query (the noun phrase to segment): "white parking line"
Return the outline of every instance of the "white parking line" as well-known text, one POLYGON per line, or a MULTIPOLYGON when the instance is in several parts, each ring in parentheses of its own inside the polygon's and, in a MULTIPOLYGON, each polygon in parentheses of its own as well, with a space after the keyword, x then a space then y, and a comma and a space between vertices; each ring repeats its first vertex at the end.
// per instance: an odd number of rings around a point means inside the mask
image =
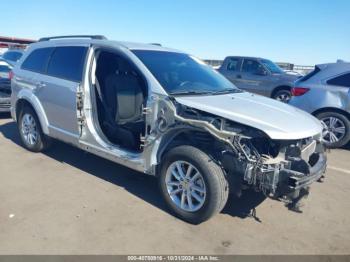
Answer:
POLYGON ((340 172, 342 172, 350 175, 350 170, 336 167, 332 166, 329 166, 328 164, 327 168, 333 170, 340 172))

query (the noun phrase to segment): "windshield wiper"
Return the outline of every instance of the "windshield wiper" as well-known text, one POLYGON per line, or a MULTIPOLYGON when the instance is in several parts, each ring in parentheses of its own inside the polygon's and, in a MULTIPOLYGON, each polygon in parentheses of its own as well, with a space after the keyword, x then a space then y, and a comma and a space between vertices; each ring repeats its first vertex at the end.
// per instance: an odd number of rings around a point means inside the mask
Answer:
POLYGON ((219 94, 238 93, 239 93, 243 91, 239 89, 226 89, 225 90, 213 91, 209 93, 216 95, 219 94))
POLYGON ((179 95, 203 95, 210 94, 213 92, 207 91, 182 91, 184 92, 179 92, 171 93, 171 95, 176 95, 174 96, 179 95))

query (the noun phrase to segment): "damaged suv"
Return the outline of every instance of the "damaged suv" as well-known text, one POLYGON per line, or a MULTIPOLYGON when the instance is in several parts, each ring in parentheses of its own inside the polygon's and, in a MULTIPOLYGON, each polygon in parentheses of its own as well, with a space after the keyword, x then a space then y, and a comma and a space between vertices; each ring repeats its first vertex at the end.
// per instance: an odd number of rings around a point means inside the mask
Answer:
POLYGON ((322 178, 326 167, 326 157, 321 138, 322 126, 316 118, 288 105, 260 96, 241 91, 217 72, 195 57, 182 52, 157 45, 109 41, 103 36, 62 36, 42 39, 31 45, 13 71, 11 105, 12 117, 17 121, 19 133, 24 146, 30 151, 37 152, 47 149, 52 138, 72 144, 84 150, 141 172, 158 177, 160 191, 171 211, 183 220, 196 224, 205 221, 223 209, 230 193, 240 195, 243 189, 252 188, 263 192, 266 196, 286 201, 292 209, 296 209, 301 198, 308 193, 310 184, 322 178))

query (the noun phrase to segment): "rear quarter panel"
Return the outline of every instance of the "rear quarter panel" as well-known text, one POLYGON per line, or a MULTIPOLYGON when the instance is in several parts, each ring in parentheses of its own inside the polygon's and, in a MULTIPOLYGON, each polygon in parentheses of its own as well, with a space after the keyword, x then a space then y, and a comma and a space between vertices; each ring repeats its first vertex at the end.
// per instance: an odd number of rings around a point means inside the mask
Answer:
POLYGON ((321 84, 317 85, 305 85, 302 87, 310 88, 310 91, 303 95, 298 97, 294 97, 290 100, 289 104, 297 107, 310 113, 314 113, 318 110, 325 108, 335 108, 350 112, 350 93, 349 88, 338 87, 334 86, 326 86, 321 84))

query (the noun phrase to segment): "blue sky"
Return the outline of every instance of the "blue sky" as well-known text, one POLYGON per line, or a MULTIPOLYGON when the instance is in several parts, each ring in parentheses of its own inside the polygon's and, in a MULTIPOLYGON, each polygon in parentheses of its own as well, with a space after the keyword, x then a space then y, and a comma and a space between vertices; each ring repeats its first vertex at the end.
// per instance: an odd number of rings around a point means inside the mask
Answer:
POLYGON ((1 24, 0 35, 30 38, 39 38, 45 36, 71 34, 102 34, 111 39, 141 42, 157 42, 163 45, 186 51, 202 58, 222 59, 227 55, 239 55, 260 56, 274 60, 309 65, 326 62, 332 62, 339 58, 350 61, 350 0, 224 0, 211 1, 207 0, 128 0, 75 0, 58 0, 54 1, 34 0, 30 1, 16 0, 1 3, 1 24))

